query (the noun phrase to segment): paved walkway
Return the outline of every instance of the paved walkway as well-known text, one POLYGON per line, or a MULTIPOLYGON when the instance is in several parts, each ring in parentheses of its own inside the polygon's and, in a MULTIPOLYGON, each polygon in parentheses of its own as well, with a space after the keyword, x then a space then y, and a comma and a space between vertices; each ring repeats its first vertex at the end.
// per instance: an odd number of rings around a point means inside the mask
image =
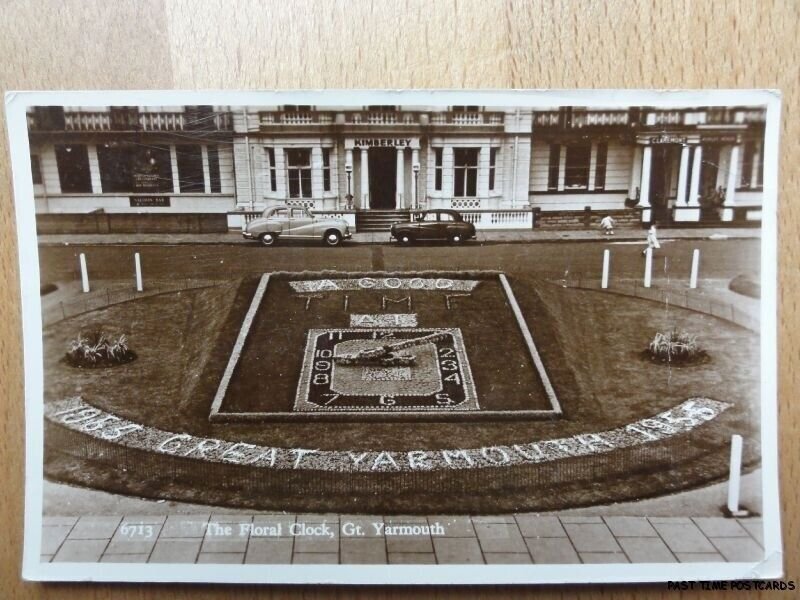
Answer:
POLYGON ((44 517, 42 556, 44 562, 202 563, 247 564, 503 564, 702 562, 755 562, 763 556, 762 519, 728 519, 721 517, 700 517, 552 516, 532 514, 489 516, 376 516, 206 513, 189 515, 147 516, 128 515, 67 517, 44 517))
MULTIPOLYGON (((639 562, 754 561, 763 557, 762 518, 728 519, 719 515, 727 493, 726 482, 653 499, 540 514, 534 513, 493 516, 354 516, 330 514, 270 514, 168 501, 153 501, 45 481, 45 515, 43 531, 42 560, 48 562, 107 562, 240 563, 443 564, 639 562), (393 531, 385 531, 390 526, 419 528, 393 531), (92 506, 92 516, 86 516, 87 506, 92 506), (355 535, 359 526, 363 535, 355 535)), ((760 469, 742 476, 742 498, 751 510, 760 512, 760 469)))
MULTIPOLYGON (((256 245, 257 242, 246 240, 237 232, 213 234, 160 234, 154 233, 132 234, 100 234, 38 235, 39 246, 65 245, 92 245, 107 244, 132 245, 226 244, 247 244, 256 245)), ((645 244, 647 231, 639 229, 618 229, 614 236, 605 236, 600 230, 526 230, 478 231, 477 240, 482 243, 510 243, 620 241, 637 241, 645 244)), ((760 228, 689 228, 687 229, 662 229, 659 236, 662 241, 673 239, 744 239, 760 237, 760 228)), ((356 233, 347 244, 381 244, 390 242, 388 232, 356 233)))

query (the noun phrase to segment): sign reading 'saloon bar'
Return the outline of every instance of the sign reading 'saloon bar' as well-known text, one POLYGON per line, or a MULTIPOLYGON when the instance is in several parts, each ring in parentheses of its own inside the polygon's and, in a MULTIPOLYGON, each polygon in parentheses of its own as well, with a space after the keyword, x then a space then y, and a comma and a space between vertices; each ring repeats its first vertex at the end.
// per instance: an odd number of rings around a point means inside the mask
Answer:
POLYGON ((356 138, 354 141, 354 147, 410 147, 412 140, 403 138, 356 138))

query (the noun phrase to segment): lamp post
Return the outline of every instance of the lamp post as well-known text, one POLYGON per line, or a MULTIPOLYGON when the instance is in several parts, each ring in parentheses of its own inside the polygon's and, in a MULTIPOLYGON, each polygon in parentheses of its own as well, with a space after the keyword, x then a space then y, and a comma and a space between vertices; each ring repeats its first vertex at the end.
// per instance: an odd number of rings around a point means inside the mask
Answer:
POLYGON ((418 211, 419 207, 419 194, 418 181, 419 177, 420 165, 417 161, 412 165, 412 169, 414 174, 414 204, 413 209, 418 211))
POLYGON ((345 168, 347 179, 346 210, 353 210, 353 196, 351 192, 351 180, 353 168, 352 164, 345 164, 345 168))

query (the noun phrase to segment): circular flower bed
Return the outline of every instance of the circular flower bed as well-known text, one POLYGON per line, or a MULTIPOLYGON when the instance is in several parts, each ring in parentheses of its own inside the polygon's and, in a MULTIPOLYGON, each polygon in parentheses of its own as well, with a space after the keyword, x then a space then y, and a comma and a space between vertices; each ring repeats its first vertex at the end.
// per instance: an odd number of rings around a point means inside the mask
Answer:
POLYGON ((65 360, 70 366, 78 368, 102 368, 111 367, 131 362, 136 359, 136 354, 129 347, 127 337, 123 333, 114 339, 103 332, 95 332, 88 335, 79 334, 70 344, 69 348, 65 355, 65 360))
POLYGON ((676 366, 687 366, 707 363, 712 359, 705 350, 698 343, 697 336, 684 331, 673 330, 666 333, 657 332, 646 350, 642 352, 643 357, 654 363, 676 366))

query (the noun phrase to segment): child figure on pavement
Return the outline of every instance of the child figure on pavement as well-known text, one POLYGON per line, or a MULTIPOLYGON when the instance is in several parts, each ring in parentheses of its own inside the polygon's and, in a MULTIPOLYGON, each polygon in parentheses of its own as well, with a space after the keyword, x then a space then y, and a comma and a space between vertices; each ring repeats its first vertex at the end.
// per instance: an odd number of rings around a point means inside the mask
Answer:
MULTIPOLYGON (((647 236, 647 248, 653 250, 661 248, 660 243, 657 237, 656 225, 652 224, 648 231, 647 236)), ((646 254, 646 249, 641 253, 646 254)))
POLYGON ((613 229, 615 225, 615 221, 610 215, 606 215, 600 222, 600 226, 604 231, 604 235, 614 235, 614 231, 613 229))

